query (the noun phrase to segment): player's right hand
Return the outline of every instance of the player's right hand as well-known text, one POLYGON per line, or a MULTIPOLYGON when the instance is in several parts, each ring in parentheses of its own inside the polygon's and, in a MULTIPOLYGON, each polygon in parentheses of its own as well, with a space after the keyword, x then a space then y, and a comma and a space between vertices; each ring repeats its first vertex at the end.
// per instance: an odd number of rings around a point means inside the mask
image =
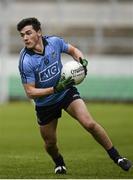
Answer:
POLYGON ((75 84, 74 79, 73 81, 72 77, 69 77, 65 79, 64 77, 61 77, 57 84, 54 86, 54 91, 55 93, 60 92, 71 87, 71 86, 75 84))

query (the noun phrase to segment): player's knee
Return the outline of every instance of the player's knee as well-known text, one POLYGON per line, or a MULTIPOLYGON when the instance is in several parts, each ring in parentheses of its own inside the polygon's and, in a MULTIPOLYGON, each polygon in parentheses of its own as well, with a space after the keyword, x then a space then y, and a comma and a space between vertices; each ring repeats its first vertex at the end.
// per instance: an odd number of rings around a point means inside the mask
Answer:
POLYGON ((96 126, 96 122, 95 121, 91 121, 87 123, 86 128, 89 132, 95 131, 94 130, 96 126))
POLYGON ((90 117, 86 116, 82 116, 81 120, 80 121, 80 122, 85 129, 90 132, 92 132, 95 128, 97 123, 90 117))

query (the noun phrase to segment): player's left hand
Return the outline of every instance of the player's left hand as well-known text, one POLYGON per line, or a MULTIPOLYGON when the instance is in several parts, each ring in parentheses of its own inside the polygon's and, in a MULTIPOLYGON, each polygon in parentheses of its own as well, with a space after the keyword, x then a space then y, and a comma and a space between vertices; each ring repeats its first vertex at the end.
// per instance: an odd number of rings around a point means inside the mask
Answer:
POLYGON ((85 75, 87 75, 87 69, 88 61, 86 59, 82 59, 81 56, 79 59, 81 64, 82 64, 83 67, 85 72, 85 75))

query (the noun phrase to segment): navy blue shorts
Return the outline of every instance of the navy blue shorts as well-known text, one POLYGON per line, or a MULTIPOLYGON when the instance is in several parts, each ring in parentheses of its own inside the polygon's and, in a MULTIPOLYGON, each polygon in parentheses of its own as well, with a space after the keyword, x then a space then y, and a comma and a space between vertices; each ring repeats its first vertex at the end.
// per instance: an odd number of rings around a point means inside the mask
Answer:
POLYGON ((67 109, 67 108, 70 104, 70 103, 76 99, 80 99, 81 98, 79 93, 75 87, 72 87, 67 93, 63 99, 57 103, 52 105, 46 106, 40 106, 42 107, 37 106, 35 107, 38 123, 39 125, 43 125, 47 124, 53 120, 56 119, 60 118, 62 113, 62 109, 67 109))

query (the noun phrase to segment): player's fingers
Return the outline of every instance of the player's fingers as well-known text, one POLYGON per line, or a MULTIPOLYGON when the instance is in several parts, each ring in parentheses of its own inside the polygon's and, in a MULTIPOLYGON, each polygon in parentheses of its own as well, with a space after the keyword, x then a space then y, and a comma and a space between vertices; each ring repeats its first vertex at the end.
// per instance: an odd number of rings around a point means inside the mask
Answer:
POLYGON ((71 86, 75 84, 75 83, 74 79, 71 79, 68 83, 67 85, 71 86))
POLYGON ((63 81, 66 83, 69 82, 72 80, 72 76, 69 77, 63 81))

